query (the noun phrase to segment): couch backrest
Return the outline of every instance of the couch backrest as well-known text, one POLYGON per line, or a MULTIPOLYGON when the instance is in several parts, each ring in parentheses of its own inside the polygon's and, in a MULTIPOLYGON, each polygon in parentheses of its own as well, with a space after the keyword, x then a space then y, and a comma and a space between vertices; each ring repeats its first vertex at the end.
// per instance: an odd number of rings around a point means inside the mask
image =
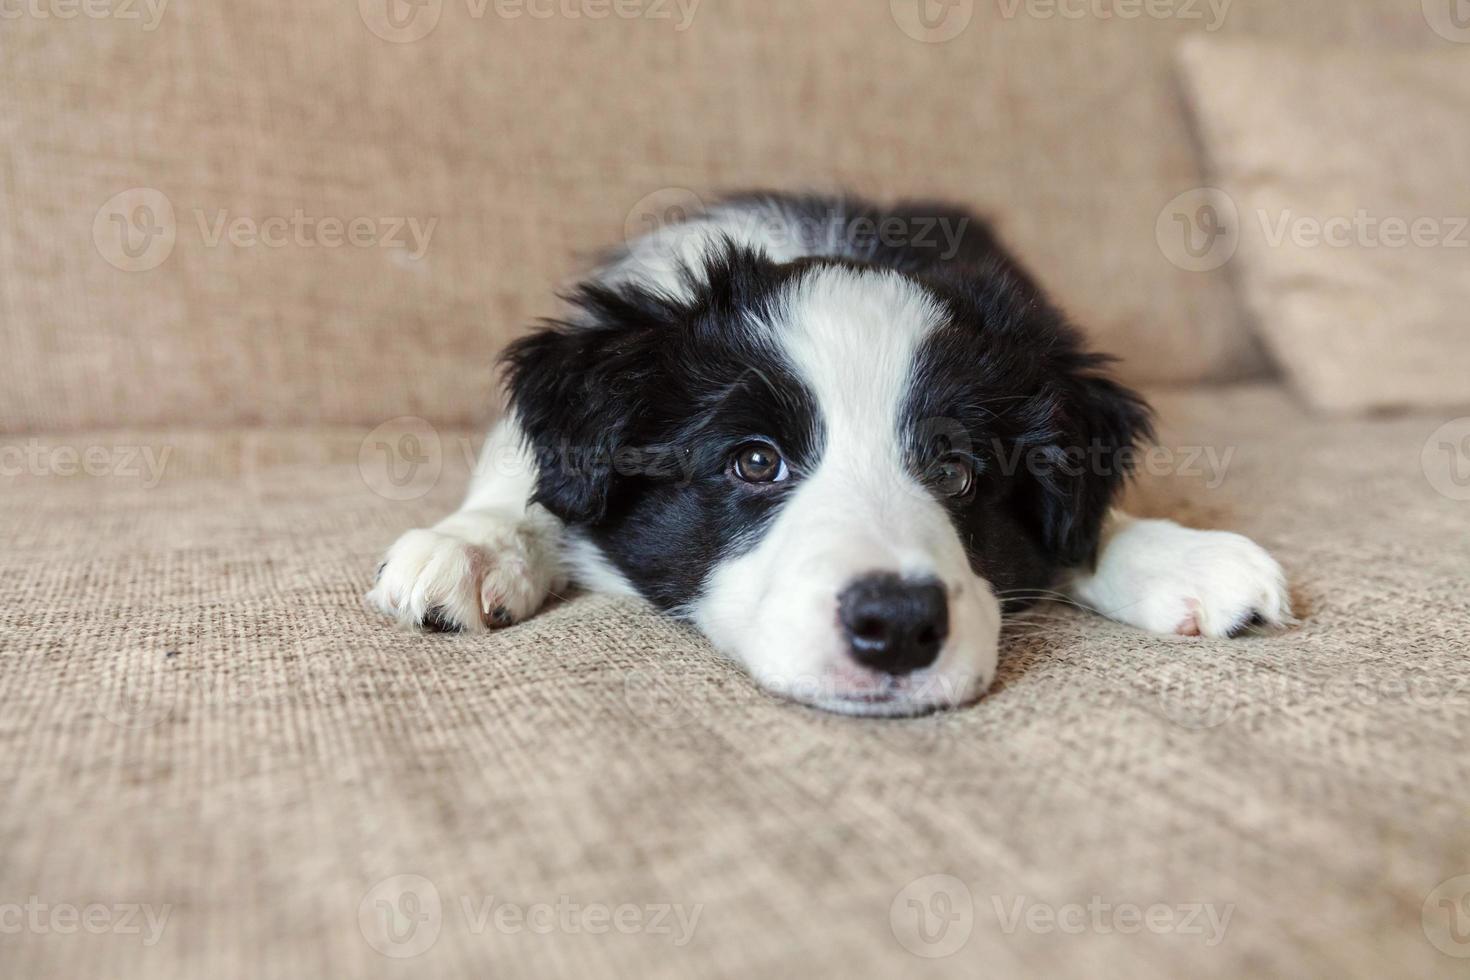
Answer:
POLYGON ((11 5, 0 29, 0 425, 9 432, 126 424, 371 423, 407 413, 452 425, 492 413, 495 353, 535 317, 555 311, 552 295, 585 254, 704 194, 754 185, 853 189, 876 196, 942 195, 986 209, 1061 300, 1134 379, 1182 381, 1248 375, 1263 367, 1253 341, 1239 324, 1224 273, 1192 273, 1169 263, 1154 234, 1165 203, 1201 182, 1173 76, 1171 53, 1182 34, 1209 29, 1223 9, 1222 32, 1423 47, 1447 44, 1427 27, 1419 0, 1152 0, 1146 5, 1093 0, 373 0, 91 1, 78 7, 44 2, 11 5), (1133 20, 1101 13, 1145 10, 1133 20))

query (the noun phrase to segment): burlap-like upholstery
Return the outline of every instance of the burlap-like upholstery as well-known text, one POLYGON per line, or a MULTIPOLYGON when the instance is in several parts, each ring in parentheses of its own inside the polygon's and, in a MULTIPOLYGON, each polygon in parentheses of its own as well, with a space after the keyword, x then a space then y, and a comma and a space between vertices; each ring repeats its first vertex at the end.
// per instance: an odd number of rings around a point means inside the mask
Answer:
POLYGON ((358 606, 380 551, 403 528, 437 517, 462 489, 465 438, 440 431, 441 477, 423 497, 395 502, 365 427, 277 432, 97 432, 1 443, 0 532, 0 928, 18 920, 5 909, 43 903, 42 926, 0 931, 0 962, 12 977, 693 976, 1464 976, 1459 959, 1435 888, 1470 871, 1470 547, 1470 509, 1421 452, 1438 418, 1336 424, 1303 418, 1281 392, 1246 390, 1159 399, 1168 444, 1183 449, 1141 484, 1134 507, 1256 535, 1289 570, 1303 624, 1285 635, 1220 642, 1150 637, 1064 607, 1044 608, 1013 629, 996 689, 971 710, 911 721, 847 721, 769 699, 690 632, 626 601, 578 597, 515 629, 476 640, 402 635, 358 606), (554 915, 556 906, 700 905, 688 943, 673 932, 569 932, 554 915), (55 907, 169 906, 156 944, 146 926, 65 933, 55 907), (1218 943, 1203 922, 1157 935, 1117 908, 1169 905, 1177 928, 1195 903, 1229 917, 1218 943), (552 907, 547 934, 493 916, 502 904, 552 907), (1068 932, 1005 927, 1017 904, 1042 929, 1047 908, 1067 918, 1068 932), (392 937, 373 925, 384 907, 402 917, 392 937))
POLYGON ((1198 43, 1187 45, 1183 58, 1206 147, 1238 229, 1239 278, 1262 335, 1298 390, 1312 403, 1328 410, 1351 411, 1417 406, 1432 408, 1470 405, 1470 183, 1464 178, 1470 155, 1470 58, 1463 52, 1409 56, 1347 50, 1320 51, 1254 43, 1198 43))
MULTIPOLYGON (((533 17, 528 10, 567 10, 568 0, 431 0, 420 8, 433 33, 407 44, 385 18, 389 2, 400 20, 417 8, 400 0, 265 0, 168 3, 154 23, 155 0, 69 4, 26 0, 0 33, 0 431, 23 432, 129 424, 374 423, 409 411, 453 425, 489 416, 492 356, 533 317, 554 311, 550 292, 576 268, 578 255, 611 242, 698 195, 749 185, 847 187, 881 196, 938 195, 988 208, 1049 286, 1134 378, 1184 380, 1246 375, 1262 366, 1251 336, 1240 327, 1224 273, 1193 274, 1172 264, 1156 240, 1156 220, 1171 198, 1201 183, 1171 63, 1179 39, 1218 25, 1209 1, 1116 6, 1180 12, 1178 16, 1096 17, 1107 5, 1068 3, 1081 19, 1029 0, 924 2, 926 12, 955 18, 924 29, 914 0, 705 0, 685 19, 674 0, 617 0, 619 16, 605 0, 575 0, 588 16, 533 17), (264 225, 300 212, 310 241, 343 239, 318 221, 372 220, 366 241, 411 242, 395 221, 437 222, 417 262, 407 248, 298 246, 295 229, 264 225), (135 187, 155 192, 147 201, 115 197, 135 187), (29 13, 74 7, 70 19, 29 13), (125 227, 139 256, 119 251, 125 227)), ((1219 33, 1421 49, 1449 44, 1428 28, 1418 0, 1244 0, 1224 6, 1219 33)))

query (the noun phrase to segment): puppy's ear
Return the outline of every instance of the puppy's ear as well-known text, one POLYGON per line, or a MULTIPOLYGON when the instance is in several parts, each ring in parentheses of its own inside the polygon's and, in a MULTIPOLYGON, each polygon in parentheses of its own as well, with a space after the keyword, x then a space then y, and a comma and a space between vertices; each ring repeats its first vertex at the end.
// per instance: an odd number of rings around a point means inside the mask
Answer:
POLYGON ((1032 518, 1045 548, 1064 566, 1090 566, 1095 560, 1104 520, 1130 475, 1137 446, 1153 439, 1152 412, 1142 397, 1101 372, 1109 358, 1079 352, 1071 356, 1061 381, 1041 404, 1030 445, 1041 448, 1038 466, 1029 468, 1032 518))
POLYGON ((666 337, 676 310, 670 299, 639 288, 584 285, 567 297, 578 313, 567 321, 549 321, 540 329, 510 345, 502 359, 506 368, 511 407, 539 467, 534 500, 566 522, 593 523, 604 516, 617 479, 614 463, 619 450, 629 445, 658 368, 660 333, 666 337))
POLYGON ((545 322, 543 328, 511 344, 504 355, 511 406, 539 466, 534 500, 569 523, 593 523, 605 517, 620 481, 615 464, 622 448, 643 449, 655 403, 668 401, 676 373, 663 365, 689 362, 708 341, 739 323, 744 312, 762 308, 778 281, 773 263, 762 254, 723 240, 712 244, 702 262, 679 268, 686 298, 634 284, 584 284, 565 297, 575 311, 568 319, 545 322))

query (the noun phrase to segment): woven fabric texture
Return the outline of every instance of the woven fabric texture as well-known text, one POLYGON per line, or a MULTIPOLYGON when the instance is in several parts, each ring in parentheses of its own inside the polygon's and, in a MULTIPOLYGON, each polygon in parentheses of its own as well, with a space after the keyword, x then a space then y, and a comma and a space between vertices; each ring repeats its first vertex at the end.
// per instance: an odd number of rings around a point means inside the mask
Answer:
POLYGON ((573 596, 518 628, 476 639, 401 634, 359 606, 380 552, 403 528, 437 518, 460 494, 472 440, 440 430, 441 471, 414 500, 390 500, 366 429, 93 432, 1 442, 0 531, 0 961, 13 977, 702 976, 1464 976, 1441 899, 1470 868, 1470 509, 1420 453, 1440 421, 1426 416, 1345 424, 1303 418, 1280 391, 1245 389, 1157 400, 1174 455, 1146 462, 1134 509, 1253 534, 1285 563, 1303 624, 1286 634, 1223 642, 1150 637, 1062 605, 1040 608, 1009 628, 998 685, 975 707, 930 718, 875 722, 829 716, 768 698, 691 632, 629 601, 573 596), (631 907, 621 931, 587 909, 631 907), (1123 912, 1160 905, 1155 930, 1123 912), (94 933, 68 918, 95 904, 94 933))
POLYGON ((1334 411, 1470 406, 1470 214, 1470 126, 1470 57, 1465 52, 1408 56, 1349 50, 1315 51, 1250 42, 1188 44, 1183 56, 1209 157, 1237 224, 1239 277, 1262 336, 1296 388, 1312 405, 1334 411))

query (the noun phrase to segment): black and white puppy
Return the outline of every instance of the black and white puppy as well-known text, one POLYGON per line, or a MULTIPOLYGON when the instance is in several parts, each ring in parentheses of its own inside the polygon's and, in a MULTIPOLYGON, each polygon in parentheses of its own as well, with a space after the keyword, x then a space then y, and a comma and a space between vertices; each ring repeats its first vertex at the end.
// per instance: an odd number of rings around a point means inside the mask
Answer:
POLYGON ((1149 409, 1119 383, 980 219, 959 209, 915 203, 883 208, 855 199, 761 194, 736 197, 616 251, 571 294, 568 314, 512 345, 507 354, 510 410, 491 434, 464 506, 434 527, 407 532, 390 548, 369 600, 407 626, 472 633, 521 621, 569 581, 590 590, 637 595, 693 623, 767 689, 829 710, 867 715, 906 715, 972 701, 994 679, 1002 614, 1052 588, 1114 619, 1156 632, 1225 637, 1254 624, 1280 626, 1291 617, 1282 570, 1261 548, 1241 536, 1131 518, 1113 509, 1136 445, 1149 437, 1149 409))

